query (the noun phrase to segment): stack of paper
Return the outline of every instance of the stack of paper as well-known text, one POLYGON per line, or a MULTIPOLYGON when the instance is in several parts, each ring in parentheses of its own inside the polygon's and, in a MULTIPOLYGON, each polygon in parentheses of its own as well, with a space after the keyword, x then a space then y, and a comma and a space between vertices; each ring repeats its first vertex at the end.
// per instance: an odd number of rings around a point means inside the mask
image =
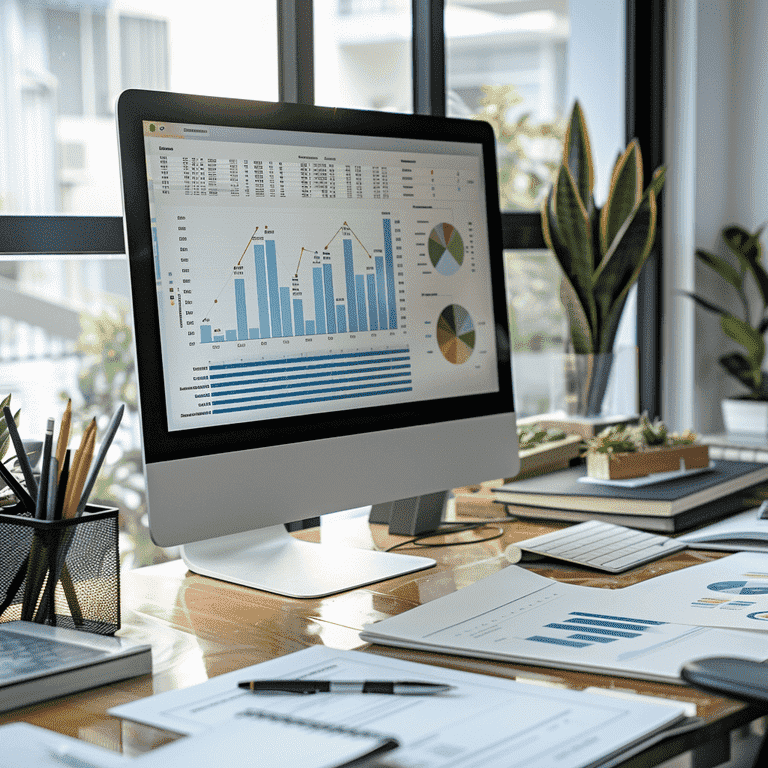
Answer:
POLYGON ((656 609, 660 594, 650 586, 658 580, 648 581, 648 601, 631 601, 625 594, 630 590, 605 590, 560 583, 515 566, 510 567, 455 592, 373 625, 367 625, 361 637, 372 642, 459 655, 617 675, 681 684, 680 669, 689 660, 723 653, 736 647, 743 657, 762 661, 768 658, 768 645, 761 634, 685 625, 681 622, 672 623, 656 609))

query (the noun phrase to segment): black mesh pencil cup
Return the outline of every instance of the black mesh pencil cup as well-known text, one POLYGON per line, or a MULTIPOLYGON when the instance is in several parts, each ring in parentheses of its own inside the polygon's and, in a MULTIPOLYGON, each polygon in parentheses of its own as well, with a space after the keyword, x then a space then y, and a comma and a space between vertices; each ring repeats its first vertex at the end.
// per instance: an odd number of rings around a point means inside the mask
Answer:
POLYGON ((80 517, 51 521, 35 519, 19 506, 5 508, 0 520, 0 622, 24 620, 112 636, 120 627, 120 572, 118 546, 118 512, 117 508, 88 504, 80 517))

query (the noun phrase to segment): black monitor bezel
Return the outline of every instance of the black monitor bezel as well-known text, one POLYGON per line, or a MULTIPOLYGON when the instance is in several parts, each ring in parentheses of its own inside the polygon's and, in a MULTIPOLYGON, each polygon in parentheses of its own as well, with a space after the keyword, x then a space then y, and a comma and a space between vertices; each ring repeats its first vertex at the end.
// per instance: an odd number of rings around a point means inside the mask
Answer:
POLYGON ((123 193, 125 233, 131 283, 136 358, 145 462, 155 462, 369 432, 513 412, 513 399, 509 339, 494 134, 489 124, 481 121, 268 102, 262 102, 133 89, 121 93, 116 106, 123 193), (414 137, 482 144, 487 201, 492 290, 499 387, 499 392, 394 405, 344 410, 323 414, 169 431, 161 355, 160 328, 152 245, 143 124, 145 120, 165 122, 402 138, 414 137))

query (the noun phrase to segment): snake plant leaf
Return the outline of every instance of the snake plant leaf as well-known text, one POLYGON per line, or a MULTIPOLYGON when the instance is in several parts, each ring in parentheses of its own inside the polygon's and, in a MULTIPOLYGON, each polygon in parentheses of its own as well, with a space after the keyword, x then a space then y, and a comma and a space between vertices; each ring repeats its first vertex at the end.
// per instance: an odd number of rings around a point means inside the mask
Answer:
POLYGON ((623 293, 611 307, 607 315, 602 319, 599 331, 599 336, 595 344, 596 353, 605 353, 613 351, 613 346, 629 291, 623 293))
POLYGON ((561 282, 560 296, 568 317, 571 335, 571 341, 575 352, 579 354, 588 354, 594 352, 594 341, 592 337, 592 328, 577 293, 568 277, 564 275, 561 282))
POLYGON ((567 166, 562 165, 552 190, 550 204, 547 208, 549 233, 551 242, 560 244, 562 248, 555 248, 554 252, 564 272, 568 277, 591 324, 594 325, 596 318, 592 279, 594 257, 593 255, 590 220, 577 191, 575 182, 567 166))
POLYGON ((565 271, 565 265, 570 265, 571 261, 571 253, 568 251, 561 238, 555 213, 554 194, 554 185, 550 190, 545 199, 541 212, 542 232, 546 247, 552 252, 563 269, 565 271))
POLYGON ((690 298, 701 307, 711 312, 724 316, 732 314, 728 310, 707 300, 700 296, 691 292, 685 291, 680 291, 679 293, 690 298))
POLYGON ((611 340, 606 334, 610 328, 618 327, 620 312, 627 295, 639 276, 655 240, 657 214, 656 195, 650 187, 633 212, 619 231, 595 274, 594 281, 594 291, 601 330, 598 352, 610 351, 610 347, 603 349, 611 340))
POLYGON ((603 255, 607 252, 615 237, 642 197, 643 189, 643 178, 642 157, 638 141, 632 140, 619 160, 613 170, 608 198, 601 212, 600 219, 600 245, 603 255))
POLYGON ((759 370, 766 353, 766 347, 763 335, 746 322, 736 317, 728 315, 721 317, 721 327, 728 336, 746 349, 746 358, 751 364, 753 369, 759 370))
POLYGON ((572 110, 569 124, 566 130, 563 151, 563 165, 567 166, 571 173, 577 190, 585 210, 591 210, 594 181, 594 167, 588 131, 584 114, 578 101, 576 101, 572 110))
POLYGON ((764 334, 767 330, 768 332, 768 317, 766 317, 760 322, 757 329, 759 333, 764 334))
POLYGON ((743 288, 744 275, 735 268, 728 262, 721 258, 709 252, 702 249, 697 249, 695 253, 698 259, 705 264, 731 285, 740 292, 743 288))
POLYGON ((666 166, 661 166, 653 172, 651 180, 648 186, 655 194, 658 199, 664 184, 666 176, 666 166))
POLYGON ((726 371, 750 390, 752 398, 763 400, 768 400, 768 382, 760 369, 755 369, 753 365, 740 353, 730 353, 719 358, 719 362, 726 371))

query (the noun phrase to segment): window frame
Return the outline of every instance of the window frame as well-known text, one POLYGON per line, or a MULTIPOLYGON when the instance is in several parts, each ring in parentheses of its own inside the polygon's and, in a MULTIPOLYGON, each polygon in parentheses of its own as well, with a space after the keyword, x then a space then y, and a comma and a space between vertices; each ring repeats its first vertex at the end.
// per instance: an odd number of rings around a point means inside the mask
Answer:
MULTIPOLYGON (((665 67, 664 46, 666 0, 626 0, 626 94, 625 127, 626 141, 636 136, 644 150, 643 160, 646 177, 663 162, 664 71, 665 67)), ((0 216, 0 254, 38 256, 42 255, 125 254, 122 217, 98 216, 0 216)), ((637 334, 639 353, 639 407, 653 418, 661 414, 661 390, 662 224, 660 212, 656 245, 638 281, 637 334)), ((413 101, 415 113, 443 116, 446 111, 444 0, 412 0, 413 101)), ((314 102, 314 55, 313 32, 313 0, 277 0, 279 100, 310 104, 314 102)), ((538 212, 502 212, 503 245, 505 249, 545 249, 538 212)))

